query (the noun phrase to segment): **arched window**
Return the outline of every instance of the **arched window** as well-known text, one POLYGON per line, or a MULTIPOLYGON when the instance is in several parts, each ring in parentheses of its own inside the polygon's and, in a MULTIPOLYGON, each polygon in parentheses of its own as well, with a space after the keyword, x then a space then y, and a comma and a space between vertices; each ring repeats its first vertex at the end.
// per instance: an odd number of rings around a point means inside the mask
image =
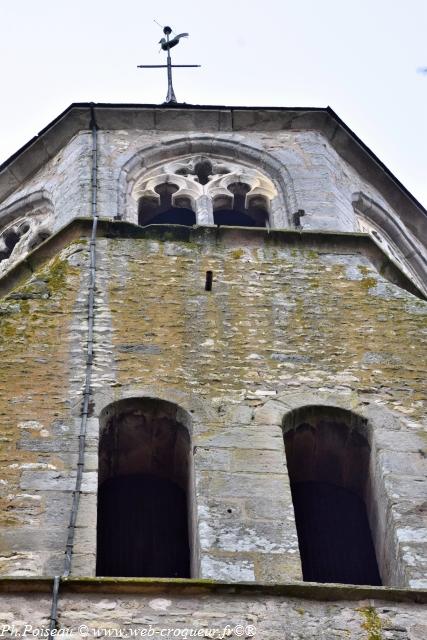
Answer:
POLYGON ((380 585, 381 581, 369 524, 366 505, 370 494, 369 471, 370 450, 364 420, 347 411, 324 407, 307 407, 293 412, 284 424, 284 438, 304 580, 309 581, 335 583, 380 585))
POLYGON ((138 224, 142 226, 149 224, 177 224, 191 226, 196 223, 196 217, 194 212, 191 207, 191 200, 185 196, 172 200, 172 197, 179 189, 178 185, 171 183, 164 183, 156 186, 154 190, 158 197, 153 198, 149 195, 141 198, 139 203, 138 220, 138 224))
POLYGON ((166 163, 148 172, 135 183, 132 192, 133 200, 138 202, 138 224, 174 224, 189 225, 198 224, 265 227, 270 225, 270 214, 273 202, 277 202, 277 189, 268 177, 256 169, 233 162, 201 156, 194 156, 166 163))
MULTIPOLYGON (((382 251, 399 270, 403 272, 418 289, 426 295, 427 260, 420 240, 422 234, 417 237, 401 221, 398 216, 383 208, 373 200, 361 192, 353 193, 353 206, 356 216, 358 230, 368 233, 382 251)), ((382 265, 381 272, 383 276, 388 277, 382 265)))
POLYGON ((228 185, 229 197, 222 195, 218 196, 213 200, 214 220, 214 224, 222 226, 244 226, 265 227, 268 220, 268 204, 266 199, 261 196, 256 196, 247 198, 247 194, 251 192, 251 187, 247 184, 243 182, 236 182, 228 185))
POLYGON ((2 240, 2 244, 0 254, 0 261, 8 258, 11 254, 15 246, 19 241, 20 237, 13 229, 6 231, 3 235, 2 240))
POLYGON ((99 451, 99 476, 96 575, 140 577, 190 577, 189 501, 190 497, 190 436, 186 427, 177 420, 177 406, 163 401, 150 399, 134 399, 115 403, 105 410, 102 418, 99 451))
POLYGON ((0 262, 9 258, 14 250, 16 245, 23 239, 27 236, 30 229, 30 224, 24 221, 11 225, 2 232, 0 232, 0 262))
POLYGON ((0 210, 0 274, 4 273, 14 264, 51 235, 53 216, 53 205, 43 190, 28 195, 13 202, 0 210))

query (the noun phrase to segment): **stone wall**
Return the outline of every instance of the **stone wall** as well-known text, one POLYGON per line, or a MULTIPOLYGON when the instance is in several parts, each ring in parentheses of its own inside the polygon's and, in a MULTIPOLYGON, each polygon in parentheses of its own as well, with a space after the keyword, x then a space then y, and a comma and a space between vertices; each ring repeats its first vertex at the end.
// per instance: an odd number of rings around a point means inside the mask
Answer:
MULTIPOLYGON (((424 640, 427 632, 423 601, 425 596, 401 592, 395 592, 380 594, 380 590, 327 588, 305 585, 299 588, 288 586, 271 589, 254 585, 253 589, 240 585, 233 586, 195 583, 183 584, 142 581, 105 581, 90 582, 67 581, 61 586, 58 607, 58 636, 73 638, 118 637, 213 638, 253 638, 261 640, 335 640, 424 640)), ((15 583, 1 586, 0 609, 0 633, 7 637, 40 637, 49 627, 50 605, 49 581, 32 586, 15 583)))
MULTIPOLYGON (((123 167, 135 156, 155 147, 164 150, 175 141, 191 141, 186 153, 191 154, 197 139, 210 142, 213 156, 223 140, 236 148, 230 151, 229 159, 244 157, 244 147, 252 154, 254 166, 261 168, 263 164, 262 154, 267 154, 286 171, 287 188, 293 195, 288 205, 289 211, 282 211, 272 223, 278 228, 290 227, 290 216, 299 209, 306 211, 301 223, 305 228, 350 231, 357 230, 357 223, 352 204, 352 195, 356 192, 362 192, 386 209, 392 216, 399 217, 399 213, 393 210, 377 190, 361 177, 349 163, 342 159, 323 135, 315 131, 241 131, 231 134, 226 131, 216 134, 188 135, 187 131, 177 129, 172 131, 148 130, 99 131, 99 148, 98 201, 100 215, 110 217, 117 215, 123 167)), ((54 230, 58 229, 75 217, 88 215, 90 211, 91 151, 90 132, 81 131, 51 160, 20 188, 0 204, 0 223, 2 211, 18 200, 42 189, 51 199, 56 212, 54 230)))
MULTIPOLYGON (((84 481, 74 550, 73 575, 95 575, 98 415, 110 403, 124 398, 153 397, 175 403, 191 416, 195 474, 196 539, 198 562, 196 576, 227 581, 279 582, 302 577, 283 445, 282 422, 293 409, 309 405, 336 406, 364 417, 370 426, 372 497, 369 515, 384 583, 418 588, 426 585, 426 531, 423 515, 426 482, 425 455, 425 389, 426 303, 379 276, 356 237, 318 236, 232 229, 149 230, 113 240, 121 224, 111 225, 97 244, 98 267, 95 318, 95 363, 84 481), (206 270, 213 271, 213 291, 205 291, 206 270)), ((1 537, 2 575, 50 575, 61 572, 71 493, 74 485, 80 417, 86 331, 87 246, 84 239, 67 246, 27 282, 10 293, 0 306, 3 322, 1 404, 6 453, 2 461, 2 494, 5 506, 1 537)))
POLYGON ((86 339, 85 307, 86 303, 85 276, 80 274, 80 258, 86 245, 85 240, 83 244, 72 244, 41 268, 21 286, 12 291, 0 304, 0 348, 2 364, 0 374, 0 426, 2 442, 0 487, 1 493, 0 529, 1 571, 3 575, 50 575, 62 566, 78 447, 77 435, 71 416, 80 410, 83 373, 82 342, 86 339))
MULTIPOLYGON (((427 257, 423 240, 427 226, 424 213, 415 202, 416 215, 411 215, 412 207, 402 189, 384 170, 348 132, 335 122, 335 131, 331 131, 330 114, 297 116, 297 121, 288 120, 285 112, 211 110, 137 109, 133 117, 128 109, 97 109, 99 125, 97 140, 97 209, 101 216, 124 219, 137 224, 137 203, 131 188, 135 180, 144 180, 145 173, 168 161, 201 155, 251 167, 273 182, 277 195, 270 202, 269 224, 273 228, 294 228, 296 213, 306 230, 357 231, 362 222, 383 245, 383 250, 407 268, 417 286, 423 288, 427 270, 427 257)), ((47 208, 54 211, 44 223, 43 238, 59 229, 77 217, 91 215, 92 138, 82 113, 77 107, 74 114, 65 117, 56 134, 44 132, 34 144, 32 156, 30 149, 17 156, 16 162, 0 170, 0 189, 5 195, 0 205, 0 258, 11 230, 7 227, 14 218, 22 229, 35 220, 34 210, 24 211, 26 204, 42 193, 47 208), (9 183, 17 185, 12 194, 9 183), (66 136, 68 126, 74 134, 66 136)), ((21 259, 34 245, 37 235, 30 231, 19 243, 1 267, 2 272, 21 259)), ((204 225, 211 217, 199 210, 197 222, 204 225)))
MULTIPOLYGON (((427 272, 427 258, 423 244, 426 224, 423 214, 408 217, 406 205, 392 206, 373 184, 384 185, 388 180, 377 165, 369 170, 344 158, 334 146, 329 130, 319 131, 314 128, 283 130, 277 123, 269 130, 261 118, 258 129, 254 124, 248 129, 240 126, 233 132, 228 116, 218 130, 213 130, 207 113, 184 117, 179 111, 170 113, 167 122, 159 117, 156 128, 147 120, 146 126, 108 129, 100 126, 97 145, 97 206, 99 215, 112 218, 117 217, 137 224, 137 206, 132 189, 135 180, 144 180, 145 173, 167 161, 203 155, 252 167, 273 181, 277 195, 270 203, 269 225, 273 228, 291 228, 295 226, 294 214, 304 211, 300 219, 303 229, 312 230, 357 231, 361 221, 370 223, 387 253, 403 263, 421 288, 427 272), (370 203, 360 212, 359 202, 370 203)), ((1 232, 8 232, 7 226, 15 217, 26 227, 33 216, 33 211, 24 211, 26 204, 42 193, 47 207, 53 212, 46 221, 44 232, 48 234, 56 231, 77 217, 91 215, 91 195, 92 143, 90 131, 81 130, 41 167, 37 165, 37 157, 32 159, 38 170, 0 203, 0 254, 4 243, 1 232)), ((2 266, 2 271, 22 258, 29 251, 25 237, 2 266)), ((206 224, 206 216, 199 212, 197 224, 206 224)), ((119 123, 113 119, 112 126, 119 123)))
MULTIPOLYGON (((312 131, 271 132, 241 131, 232 135, 225 133, 208 136, 204 134, 188 136, 185 132, 167 133, 163 132, 121 131, 103 131, 100 136, 100 212, 107 217, 117 209, 117 192, 121 185, 121 172, 134 156, 144 158, 151 149, 156 148, 166 155, 175 144, 180 147, 179 155, 190 155, 198 152, 198 139, 203 146, 209 141, 212 156, 224 156, 222 142, 232 144, 234 151, 230 150, 230 158, 242 160, 251 154, 254 167, 263 168, 269 176, 268 161, 261 154, 268 154, 287 172, 283 180, 292 196, 288 198, 289 211, 282 210, 273 221, 273 226, 280 228, 291 226, 289 219, 299 208, 306 212, 300 223, 307 229, 326 229, 338 231, 355 231, 358 227, 352 204, 352 194, 361 190, 392 214, 396 215, 381 195, 346 162, 338 154, 322 134, 312 131)), ((149 166, 142 160, 142 167, 149 166)))
POLYGON ((3 209, 7 210, 15 202, 41 191, 50 199, 55 213, 53 222, 52 231, 56 231, 75 217, 91 215, 90 201, 91 193, 91 134, 87 131, 82 131, 73 137, 64 147, 17 190, 0 203, 0 229, 2 224, 2 217, 3 209))

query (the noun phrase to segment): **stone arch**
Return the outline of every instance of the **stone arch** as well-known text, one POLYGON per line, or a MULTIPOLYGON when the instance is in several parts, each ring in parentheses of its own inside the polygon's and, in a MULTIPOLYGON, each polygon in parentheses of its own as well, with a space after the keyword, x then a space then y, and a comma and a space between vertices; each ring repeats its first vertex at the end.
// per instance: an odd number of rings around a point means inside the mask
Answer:
POLYGON ((358 191, 352 195, 352 202, 360 230, 368 232, 375 242, 399 269, 405 273, 423 293, 427 295, 427 249, 412 234, 397 216, 393 215, 364 193, 358 191))
POLYGON ((100 427, 99 452, 97 552, 97 575, 144 577, 190 577, 195 571, 194 533, 192 528, 194 501, 191 436, 191 416, 176 404, 151 397, 133 397, 111 403, 102 410, 99 417, 100 427), (159 539, 164 540, 163 548, 156 543, 159 539))
POLYGON ((184 224, 190 226, 196 223, 197 191, 184 177, 177 175, 163 175, 154 176, 143 183, 143 187, 139 191, 138 197, 133 198, 138 201, 138 222, 142 227, 146 224, 158 224, 171 223, 184 224), (180 216, 176 213, 186 214, 180 216))
POLYGON ((383 584, 401 587, 422 587, 426 584, 420 568, 427 551, 418 541, 424 538, 422 516, 425 506, 425 482, 421 482, 423 463, 421 441, 413 429, 406 427, 402 417, 383 406, 370 402, 355 403, 353 396, 332 392, 287 392, 279 394, 256 409, 253 419, 257 425, 273 425, 284 432, 292 425, 296 415, 307 407, 321 407, 350 413, 369 443, 371 450, 369 466, 368 507, 368 516, 383 584), (414 561, 415 556, 419 559, 418 563, 414 561))
POLYGON ((116 413, 121 411, 125 406, 132 407, 141 404, 153 405, 155 403, 170 417, 183 425, 191 437, 193 430, 193 417, 189 410, 180 405, 174 400, 149 393, 133 393, 115 400, 111 400, 100 409, 98 417, 100 424, 100 434, 106 421, 116 413))
POLYGON ((292 411, 284 417, 283 426, 286 457, 296 521, 304 581, 381 585, 371 528, 376 519, 369 523, 368 513, 374 513, 377 508, 373 495, 370 465, 371 451, 367 421, 351 411, 335 407, 319 405, 308 405, 292 411))
POLYGON ((53 225, 54 211, 52 200, 45 190, 40 190, 23 197, 0 209, 0 273, 6 270, 51 235, 53 225))
POLYGON ((218 136, 204 134, 198 136, 190 135, 173 137, 158 144, 147 146, 139 150, 124 164, 120 172, 118 183, 118 218, 136 222, 137 218, 137 203, 132 194, 135 183, 146 173, 155 168, 177 159, 196 155, 214 159, 238 163, 249 168, 256 169, 267 175, 277 189, 277 196, 272 203, 270 219, 273 227, 287 227, 292 226, 292 214, 299 209, 292 178, 287 168, 272 154, 266 151, 262 147, 249 144, 243 137, 234 134, 218 136))
POLYGON ((118 394, 116 389, 103 388, 94 391, 94 414, 98 420, 103 416, 107 406, 119 402, 142 398, 158 400, 167 403, 176 407, 176 419, 184 424, 192 436, 208 421, 213 420, 216 416, 216 411, 205 398, 201 399, 197 394, 186 391, 174 389, 160 383, 154 386, 149 385, 137 387, 130 390, 125 390, 118 394))

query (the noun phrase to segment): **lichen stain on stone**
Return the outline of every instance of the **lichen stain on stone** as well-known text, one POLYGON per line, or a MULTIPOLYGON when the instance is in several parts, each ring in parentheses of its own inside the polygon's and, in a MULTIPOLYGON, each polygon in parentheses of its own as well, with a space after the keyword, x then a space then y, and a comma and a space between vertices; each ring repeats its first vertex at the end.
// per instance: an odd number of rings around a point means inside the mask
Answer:
MULTIPOLYGON (((3 481, 1 485, 0 526, 8 527, 21 526, 34 518, 34 504, 30 499, 22 499, 20 485, 21 473, 25 468, 49 466, 51 455, 48 443, 52 440, 50 425, 56 420, 68 415, 67 392, 70 372, 68 362, 68 329, 72 319, 73 307, 79 284, 79 270, 69 265, 66 259, 70 252, 65 248, 60 254, 39 270, 25 283, 0 300, 0 355, 2 363, 0 374, 0 432, 2 436, 2 446, 0 456, 0 476, 3 481), (48 448, 28 445, 31 440, 40 440, 47 443, 48 448), (42 431, 38 427, 39 423, 43 425, 42 431)), ((41 508, 37 502, 37 510, 41 508)))
POLYGON ((365 608, 361 608, 358 610, 361 614, 364 620, 362 627, 366 630, 367 634, 366 636, 367 640, 383 640, 382 629, 382 624, 380 619, 374 607, 367 607, 365 608))
MULTIPOLYGON (((336 389, 364 398, 372 396, 400 412, 410 411, 415 420, 423 414, 425 336, 422 332, 426 319, 420 314, 410 313, 406 307, 412 296, 404 291, 400 297, 376 297, 369 290, 382 278, 360 257, 361 279, 348 279, 345 260, 330 253, 330 266, 323 268, 316 253, 293 249, 286 252, 268 247, 245 250, 245 260, 234 259, 240 248, 224 246, 220 243, 183 253, 181 245, 188 248, 185 242, 168 242, 168 252, 163 251, 161 241, 153 252, 149 240, 120 240, 120 251, 125 253, 131 277, 125 277, 122 287, 113 277, 110 292, 113 315, 115 344, 154 344, 162 354, 116 353, 120 385, 160 385, 234 402, 260 387, 271 390, 308 389, 336 389), (363 361, 366 352, 386 353, 390 359, 379 364, 363 361), (204 291, 205 271, 214 271, 212 292, 204 291), (308 361, 286 360, 286 356, 302 355, 309 356, 308 361), (272 353, 283 354, 282 360, 270 358, 272 353)), ((123 267, 112 248, 111 272, 120 273, 123 267)))

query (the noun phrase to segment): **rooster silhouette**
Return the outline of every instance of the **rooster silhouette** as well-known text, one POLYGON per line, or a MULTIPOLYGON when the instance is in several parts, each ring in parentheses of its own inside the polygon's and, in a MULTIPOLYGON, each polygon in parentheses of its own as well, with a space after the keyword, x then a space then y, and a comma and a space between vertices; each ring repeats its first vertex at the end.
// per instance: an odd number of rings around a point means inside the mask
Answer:
POLYGON ((162 38, 159 42, 161 45, 162 50, 166 51, 177 45, 182 37, 188 37, 190 33, 182 33, 177 35, 172 39, 167 42, 166 38, 162 38))

